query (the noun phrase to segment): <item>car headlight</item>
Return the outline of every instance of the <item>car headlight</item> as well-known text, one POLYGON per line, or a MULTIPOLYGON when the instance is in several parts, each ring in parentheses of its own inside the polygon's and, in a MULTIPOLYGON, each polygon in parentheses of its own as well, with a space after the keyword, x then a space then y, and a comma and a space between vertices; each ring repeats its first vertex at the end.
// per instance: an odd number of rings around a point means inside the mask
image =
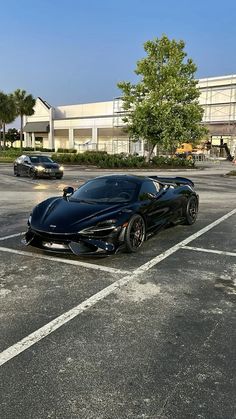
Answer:
POLYGON ((46 169, 42 166, 38 166, 35 168, 39 171, 42 171, 46 169))
POLYGON ((62 166, 60 166, 59 169, 60 171, 64 171, 64 167, 62 166))
POLYGON ((104 234, 108 234, 113 231, 117 229, 117 227, 115 224, 117 220, 111 219, 112 220, 108 220, 101 222, 100 222, 94 226, 89 227, 84 229, 80 231, 78 231, 79 234, 86 235, 94 235, 104 233, 104 234))

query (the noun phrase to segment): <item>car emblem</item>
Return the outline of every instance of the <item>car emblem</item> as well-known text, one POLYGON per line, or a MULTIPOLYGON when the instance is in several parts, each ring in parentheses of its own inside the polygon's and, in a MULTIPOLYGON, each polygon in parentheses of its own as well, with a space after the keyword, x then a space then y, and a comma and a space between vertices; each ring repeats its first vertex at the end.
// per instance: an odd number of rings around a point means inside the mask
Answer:
POLYGON ((56 228, 56 225, 51 225, 48 227, 52 228, 56 228))

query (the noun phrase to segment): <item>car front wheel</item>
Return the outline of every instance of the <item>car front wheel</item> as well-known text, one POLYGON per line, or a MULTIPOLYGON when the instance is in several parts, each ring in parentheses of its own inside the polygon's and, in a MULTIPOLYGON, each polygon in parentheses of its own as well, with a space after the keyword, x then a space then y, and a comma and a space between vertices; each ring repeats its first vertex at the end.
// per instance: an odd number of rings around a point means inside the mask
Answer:
POLYGON ((197 218, 198 210, 198 201, 196 197, 195 196, 191 196, 188 201, 187 203, 185 219, 185 224, 190 225, 194 224, 197 218))
POLYGON ((128 224, 126 231, 125 238, 125 242, 126 250, 128 253, 132 253, 137 251, 142 245, 145 239, 146 229, 144 219, 139 215, 137 214, 132 216, 128 224))
POLYGON ((36 174, 34 170, 34 169, 31 168, 29 171, 29 176, 31 179, 35 179, 36 178, 36 174))

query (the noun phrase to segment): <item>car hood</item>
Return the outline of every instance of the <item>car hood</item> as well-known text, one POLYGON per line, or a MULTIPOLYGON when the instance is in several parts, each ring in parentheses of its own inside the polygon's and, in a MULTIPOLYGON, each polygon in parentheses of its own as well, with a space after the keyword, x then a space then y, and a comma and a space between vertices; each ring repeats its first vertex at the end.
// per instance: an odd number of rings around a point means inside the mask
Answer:
POLYGON ((32 228, 38 229, 42 231, 49 231, 57 233, 68 232, 68 233, 77 231, 81 228, 85 228, 87 226, 95 224, 102 218, 118 210, 123 206, 119 204, 111 204, 113 205, 92 203, 67 200, 63 198, 57 198, 48 203, 47 201, 46 201, 37 206, 33 212, 31 223, 32 228))

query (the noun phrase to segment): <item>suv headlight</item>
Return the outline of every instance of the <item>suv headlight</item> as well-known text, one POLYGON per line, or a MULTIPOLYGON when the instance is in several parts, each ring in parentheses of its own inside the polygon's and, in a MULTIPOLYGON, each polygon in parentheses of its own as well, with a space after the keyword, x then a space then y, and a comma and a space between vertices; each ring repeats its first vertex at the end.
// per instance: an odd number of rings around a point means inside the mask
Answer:
POLYGON ((36 168, 38 171, 42 171, 46 169, 42 166, 36 166, 36 168))
POLYGON ((64 171, 64 167, 62 166, 60 166, 59 169, 60 171, 64 171))

